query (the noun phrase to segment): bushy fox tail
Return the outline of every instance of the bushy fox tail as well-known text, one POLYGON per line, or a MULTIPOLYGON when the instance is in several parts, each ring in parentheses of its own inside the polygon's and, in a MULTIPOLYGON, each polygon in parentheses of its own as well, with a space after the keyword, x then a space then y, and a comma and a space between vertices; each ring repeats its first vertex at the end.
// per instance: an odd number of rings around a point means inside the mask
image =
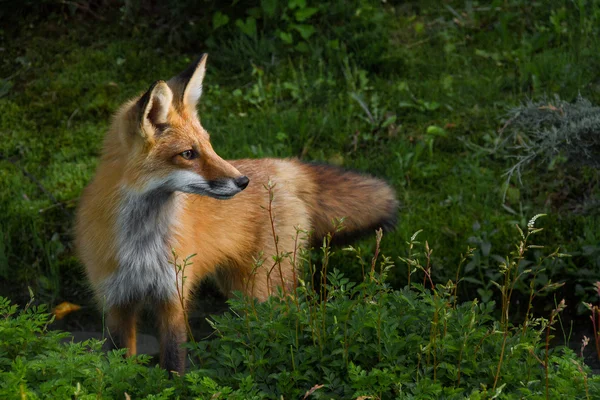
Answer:
POLYGON ((346 242, 362 235, 371 234, 380 227, 385 231, 391 231, 396 226, 398 208, 399 204, 394 190, 384 181, 376 178, 329 165, 313 164, 303 164, 303 168, 313 184, 308 190, 301 191, 301 195, 308 206, 314 231, 314 239, 319 243, 328 232, 333 232, 334 227, 333 220, 344 217, 343 230, 334 236, 335 242, 346 242))

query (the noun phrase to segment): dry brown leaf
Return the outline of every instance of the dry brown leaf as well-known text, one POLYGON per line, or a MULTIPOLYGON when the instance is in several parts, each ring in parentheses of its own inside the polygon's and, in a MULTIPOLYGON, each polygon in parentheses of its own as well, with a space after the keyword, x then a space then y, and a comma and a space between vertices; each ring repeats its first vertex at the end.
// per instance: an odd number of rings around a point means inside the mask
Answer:
POLYGON ((325 385, 319 384, 321 385, 317 384, 307 391, 303 399, 306 399, 313 393, 317 390, 323 387, 325 385))
POLYGON ((67 315, 75 311, 81 310, 81 306, 68 302, 63 302, 58 305, 57 305, 53 311, 53 313, 55 316, 57 320, 59 320, 63 318, 67 315))

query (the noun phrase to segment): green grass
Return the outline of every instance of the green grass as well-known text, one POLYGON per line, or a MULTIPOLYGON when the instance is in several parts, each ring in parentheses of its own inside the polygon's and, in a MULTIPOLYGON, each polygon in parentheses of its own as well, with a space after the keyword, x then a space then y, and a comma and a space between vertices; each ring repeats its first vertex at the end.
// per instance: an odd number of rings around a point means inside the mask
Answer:
MULTIPOLYGON (((229 5, 221 10, 232 20, 225 26, 213 30, 212 17, 218 6, 209 5, 193 24, 189 23, 197 11, 184 9, 186 3, 155 20, 143 6, 138 17, 116 8, 108 10, 103 22, 78 9, 71 15, 57 5, 44 21, 33 16, 2 32, 1 88, 9 89, 0 99, 0 202, 0 277, 7 283, 0 292, 18 300, 26 297, 30 285, 44 302, 71 300, 86 302, 86 285, 72 248, 72 215, 80 192, 92 176, 110 116, 122 102, 146 89, 156 79, 167 79, 181 70, 199 52, 211 53, 200 112, 203 124, 211 133, 215 150, 226 158, 277 156, 328 161, 386 178, 396 189, 402 204, 398 229, 383 240, 383 253, 394 258, 407 253, 406 240, 419 228, 433 249, 433 278, 442 283, 453 277, 461 254, 469 244, 480 247, 465 272, 468 279, 462 287, 462 299, 494 293, 489 280, 497 278, 494 255, 507 253, 515 222, 524 226, 528 218, 540 212, 548 213, 544 242, 550 247, 561 246, 576 257, 553 265, 541 279, 565 280, 573 301, 588 300, 593 293, 592 282, 600 278, 597 210, 586 215, 573 213, 568 199, 552 200, 565 184, 577 179, 588 198, 598 198, 598 171, 581 172, 539 164, 525 175, 522 186, 512 181, 504 204, 505 171, 511 164, 505 153, 495 151, 509 109, 528 99, 556 93, 570 101, 580 93, 596 104, 600 99, 596 74, 600 66, 598 1, 533 2, 514 0, 482 4, 458 1, 387 4, 365 1, 331 1, 305 22, 317 31, 307 41, 292 27, 294 12, 280 5, 274 16, 229 5), (258 27, 255 35, 244 34, 234 25, 234 18, 257 14, 258 27), (24 176, 24 169, 61 204, 55 205, 34 181, 24 176), (287 45, 279 39, 279 32, 292 33, 295 44, 287 45)), ((340 256, 335 263, 351 277, 359 276, 351 256, 340 256)), ((406 270, 399 266, 391 272, 390 281, 397 288, 406 284, 406 270)), ((369 258, 373 239, 360 242, 369 258)), ((523 296, 528 288, 518 288, 523 296)))

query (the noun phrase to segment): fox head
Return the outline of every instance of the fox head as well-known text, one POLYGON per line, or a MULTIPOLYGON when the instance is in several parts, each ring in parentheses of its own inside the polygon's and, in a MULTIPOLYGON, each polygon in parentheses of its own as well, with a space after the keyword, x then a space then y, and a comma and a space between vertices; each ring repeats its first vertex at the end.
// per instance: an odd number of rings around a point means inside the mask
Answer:
POLYGON ((210 136, 200 123, 196 108, 202 93, 202 84, 205 73, 207 55, 204 54, 183 72, 167 81, 157 81, 140 97, 125 105, 115 120, 115 128, 121 137, 119 153, 125 158, 124 185, 135 192, 152 192, 156 190, 173 192, 177 191, 207 196, 219 199, 230 198, 245 189, 250 180, 215 153, 210 142, 210 136))

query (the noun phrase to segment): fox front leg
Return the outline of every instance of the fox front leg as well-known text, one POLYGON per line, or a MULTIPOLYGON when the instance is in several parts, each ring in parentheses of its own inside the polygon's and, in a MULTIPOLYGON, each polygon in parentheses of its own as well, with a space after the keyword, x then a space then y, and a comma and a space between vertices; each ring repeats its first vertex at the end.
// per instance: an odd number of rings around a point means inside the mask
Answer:
POLYGON ((159 329, 160 335, 160 365, 170 373, 174 371, 181 375, 185 372, 185 362, 187 351, 182 346, 187 340, 187 335, 184 311, 180 302, 175 300, 170 302, 161 303, 157 305, 159 329))
POLYGON ((127 357, 137 354, 137 340, 136 342, 138 305, 135 304, 114 306, 109 309, 107 313, 107 322, 108 334, 107 347, 111 349, 127 348, 127 357))

